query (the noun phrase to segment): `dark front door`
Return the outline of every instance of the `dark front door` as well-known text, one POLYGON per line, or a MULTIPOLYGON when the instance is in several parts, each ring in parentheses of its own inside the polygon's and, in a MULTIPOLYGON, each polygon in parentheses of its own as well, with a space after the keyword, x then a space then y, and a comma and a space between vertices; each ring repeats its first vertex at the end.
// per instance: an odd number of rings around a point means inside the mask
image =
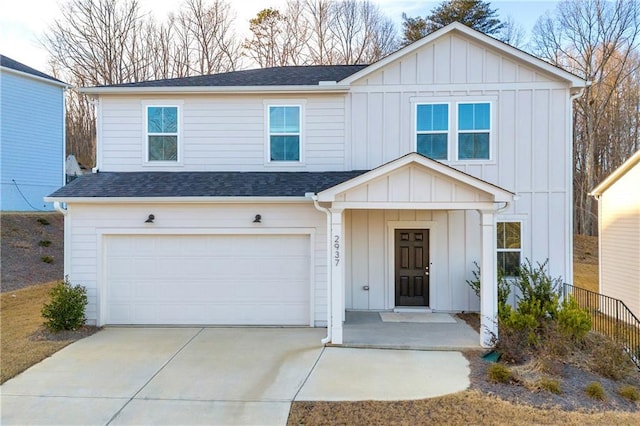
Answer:
POLYGON ((429 306, 429 230, 421 229, 396 229, 395 234, 395 306, 429 306))

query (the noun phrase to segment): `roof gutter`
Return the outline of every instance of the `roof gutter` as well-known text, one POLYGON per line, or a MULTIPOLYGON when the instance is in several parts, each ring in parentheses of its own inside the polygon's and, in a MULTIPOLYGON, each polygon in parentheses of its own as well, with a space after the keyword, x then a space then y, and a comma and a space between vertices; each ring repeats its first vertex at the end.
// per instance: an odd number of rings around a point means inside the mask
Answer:
POLYGON ((220 94, 233 93, 254 94, 277 93, 342 93, 346 92, 350 89, 350 85, 330 84, 324 84, 320 85, 285 85, 263 86, 177 86, 113 87, 114 86, 80 88, 78 91, 85 94, 108 95, 160 94, 220 94))

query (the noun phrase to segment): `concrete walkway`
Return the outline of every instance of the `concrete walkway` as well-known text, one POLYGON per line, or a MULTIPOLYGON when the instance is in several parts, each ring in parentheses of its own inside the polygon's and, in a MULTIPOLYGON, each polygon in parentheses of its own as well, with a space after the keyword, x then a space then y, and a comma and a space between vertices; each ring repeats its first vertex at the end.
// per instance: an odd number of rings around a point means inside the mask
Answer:
POLYGON ((108 328, 62 350, 1 386, 1 424, 80 424, 84 425, 205 424, 286 424, 291 402, 298 400, 390 400, 421 399, 464 390, 469 386, 467 361, 460 352, 365 349, 324 347, 319 343, 326 330, 305 328, 108 328))

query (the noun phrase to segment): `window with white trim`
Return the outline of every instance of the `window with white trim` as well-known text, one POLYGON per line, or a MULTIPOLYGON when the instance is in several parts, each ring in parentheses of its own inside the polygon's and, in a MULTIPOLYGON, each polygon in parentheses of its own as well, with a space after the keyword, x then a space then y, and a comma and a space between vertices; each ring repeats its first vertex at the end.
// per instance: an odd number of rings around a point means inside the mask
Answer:
POLYGON ((302 108, 298 105, 268 105, 268 145, 269 161, 274 162, 301 162, 301 120, 302 108))
POLYGON ((469 160, 491 160, 491 102, 443 102, 416 103, 415 120, 415 148, 416 152, 436 160, 468 161, 469 160))
POLYGON ((489 160, 490 156, 490 103, 459 103, 457 108, 458 152, 458 159, 462 160, 475 159, 489 160))
POLYGON ((497 237, 497 268, 506 276, 517 276, 521 263, 522 241, 522 222, 518 221, 500 221, 496 223, 497 237))
POLYGON ((444 160, 448 159, 449 107, 446 102, 441 104, 418 104, 416 107, 416 151, 421 154, 433 159, 440 160, 444 160))
POLYGON ((178 162, 179 137, 179 106, 170 106, 150 105, 146 107, 146 132, 147 162, 178 162))

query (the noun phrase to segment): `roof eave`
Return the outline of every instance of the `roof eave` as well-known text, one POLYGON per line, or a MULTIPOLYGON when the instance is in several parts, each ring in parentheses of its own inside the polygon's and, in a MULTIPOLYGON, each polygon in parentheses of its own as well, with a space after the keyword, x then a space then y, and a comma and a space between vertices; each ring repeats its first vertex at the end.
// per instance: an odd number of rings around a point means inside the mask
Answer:
POLYGON ((202 203, 289 203, 312 202, 309 197, 301 196, 196 196, 183 197, 179 196, 171 197, 72 197, 64 196, 60 197, 48 196, 43 198, 45 202, 60 202, 70 204, 154 204, 181 203, 189 203, 193 204, 202 203))
POLYGON ((3 66, 0 66, 0 69, 4 72, 10 73, 41 82, 61 87, 65 89, 68 89, 72 87, 72 85, 56 80, 39 76, 29 73, 23 71, 15 70, 15 69, 3 66))
POLYGON ((249 94, 272 93, 343 93, 349 91, 350 85, 326 85, 294 85, 260 86, 159 86, 153 87, 149 86, 143 87, 96 87, 80 88, 78 92, 91 95, 114 94, 122 94, 126 95, 137 94, 186 94, 209 93, 238 93, 249 94))
POLYGON ((628 159, 619 167, 606 178, 587 195, 597 197, 601 195, 612 185, 623 176, 631 169, 639 163, 640 163, 640 149, 628 159))

